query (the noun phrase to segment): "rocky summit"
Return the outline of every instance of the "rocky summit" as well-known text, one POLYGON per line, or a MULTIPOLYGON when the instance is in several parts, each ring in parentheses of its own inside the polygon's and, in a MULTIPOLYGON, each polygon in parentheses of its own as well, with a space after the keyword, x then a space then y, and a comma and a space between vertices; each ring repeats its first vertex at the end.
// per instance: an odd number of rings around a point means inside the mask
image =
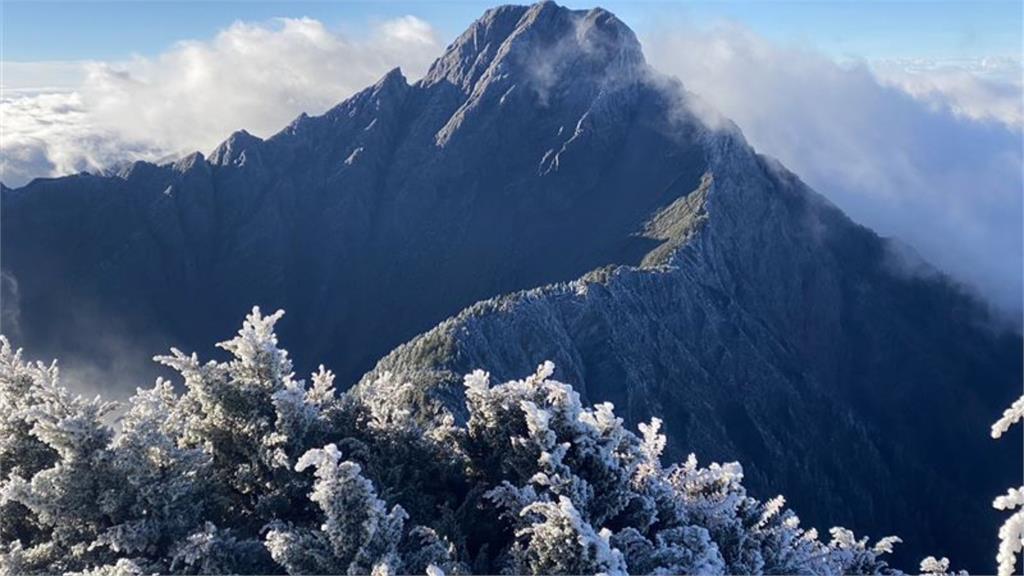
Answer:
POLYGON ((588 402, 611 401, 631 425, 655 415, 665 418, 671 455, 740 460, 756 496, 786 495, 808 525, 843 524, 875 538, 896 533, 905 539, 896 556, 910 569, 925 555, 948 556, 970 570, 990 571, 999 516, 990 500, 1019 478, 1020 439, 994 443, 987 428, 1020 389, 1022 337, 993 326, 984 308, 938 274, 904 271, 887 240, 854 223, 778 163, 754 152, 735 125, 722 119, 710 124, 681 84, 649 69, 634 33, 607 10, 576 11, 547 2, 489 10, 452 44, 420 80, 410 85, 398 69, 319 117, 301 116, 268 140, 237 131, 207 157, 197 153, 165 166, 138 162, 115 174, 39 179, 20 189, 2 188, 3 330, 38 357, 61 356, 69 371, 118 396, 155 374, 148 358, 172 345, 203 350, 232 330, 251 305, 288 310, 280 332, 303 372, 322 361, 362 395, 389 394, 377 377, 386 372, 417 385, 410 407, 426 421, 449 414, 462 418, 461 374, 482 367, 500 379, 519 377, 550 358, 559 377, 577 384, 588 402))

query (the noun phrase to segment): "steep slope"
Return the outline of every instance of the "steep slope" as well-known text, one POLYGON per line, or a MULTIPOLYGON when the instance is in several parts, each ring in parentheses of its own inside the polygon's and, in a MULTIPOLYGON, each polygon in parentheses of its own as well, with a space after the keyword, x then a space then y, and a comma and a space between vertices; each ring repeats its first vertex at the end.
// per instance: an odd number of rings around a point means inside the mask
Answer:
POLYGON ((635 236, 651 213, 698 187, 704 157, 692 134, 700 128, 690 120, 665 123, 678 98, 647 81, 648 72, 634 34, 606 11, 574 12, 545 3, 491 10, 454 43, 423 79, 410 87, 397 70, 320 117, 302 116, 267 141, 237 132, 207 158, 197 154, 169 166, 138 163, 114 177, 81 176, 36 181, 19 190, 3 190, 3 266, 6 290, 17 286, 18 299, 6 294, 7 317, 19 316, 17 338, 39 354, 106 356, 112 361, 147 363, 152 351, 172 342, 206 348, 253 303, 289 310, 283 336, 303 344, 297 358, 303 369, 314 359, 326 359, 351 383, 391 348, 475 301, 520 289, 573 279, 595 267, 612 263, 637 264, 656 242, 635 236), (157 328, 165 332, 125 360, 117 352, 157 328))
MULTIPOLYGON (((202 350, 231 329, 252 304, 288 309, 281 336, 292 344, 301 373, 320 360, 353 383, 389 350, 475 302, 528 288, 549 287, 484 302, 397 350, 377 366, 418 382, 424 414, 457 408, 460 389, 451 374, 482 366, 503 378, 520 376, 545 358, 558 362, 561 377, 580 384, 589 401, 613 400, 631 422, 660 413, 670 426, 670 451, 743 461, 757 496, 785 493, 821 529, 838 522, 874 536, 897 532, 908 540, 905 555, 946 554, 975 570, 988 570, 996 521, 989 500, 1014 478, 1020 445, 989 443, 986 425, 1020 388, 1021 339, 987 327, 982 309, 938 278, 905 277, 893 264, 883 241, 851 222, 778 166, 754 154, 735 127, 708 128, 691 111, 682 88, 649 72, 633 32, 605 10, 572 11, 547 3, 491 9, 451 45, 423 79, 410 86, 397 70, 320 117, 301 116, 267 141, 238 131, 206 158, 198 153, 164 167, 138 162, 117 175, 38 180, 21 189, 0 189, 0 219, 4 330, 38 356, 58 356, 77 369, 148 376, 149 356, 171 344, 202 350)), ((140 380, 130 377, 105 386, 135 387, 140 380)), ((377 394, 370 375, 358 392, 377 394)))
POLYGON ((682 459, 690 451, 743 462, 748 480, 759 494, 784 493, 813 524, 825 529, 839 518, 866 533, 902 535, 896 562, 912 568, 920 557, 938 552, 978 572, 990 570, 998 515, 988 507, 1001 482, 1019 479, 1021 445, 999 446, 987 436, 987 424, 1020 389, 1021 339, 984 326, 985 311, 937 275, 913 277, 899 268, 887 242, 854 223, 770 159, 756 156, 737 134, 707 134, 708 170, 700 187, 651 218, 645 236, 669 240, 648 254, 642 267, 613 267, 596 271, 579 280, 481 302, 387 355, 356 389, 357 394, 387 394, 383 382, 416 383, 418 413, 464 415, 460 375, 482 365, 500 380, 551 358, 560 377, 576 381, 588 401, 611 401, 634 424, 655 415, 665 419, 673 458, 682 459))

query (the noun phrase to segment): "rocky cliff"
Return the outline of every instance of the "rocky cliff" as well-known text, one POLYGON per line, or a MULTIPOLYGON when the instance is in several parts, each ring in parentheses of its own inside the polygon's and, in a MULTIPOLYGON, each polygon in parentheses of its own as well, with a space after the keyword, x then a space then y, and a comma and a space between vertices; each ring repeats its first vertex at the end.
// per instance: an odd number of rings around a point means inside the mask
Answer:
MULTIPOLYGON (((893 532, 905 537, 904 556, 949 555, 974 570, 989 570, 997 521, 990 499, 1019 477, 1019 444, 989 442, 987 427, 1020 388, 1021 338, 991 327, 982 308, 939 276, 902 271, 884 240, 855 224, 776 163, 754 153, 731 123, 704 124, 679 83, 651 72, 629 27, 604 10, 574 11, 546 3, 491 9, 451 45, 423 79, 410 85, 398 70, 319 117, 303 116, 266 141, 238 131, 207 157, 197 153, 167 166, 137 163, 118 173, 37 180, 22 189, 0 189, 4 330, 37 356, 62 356, 74 370, 148 376, 148 357, 171 344, 203 350, 233 328, 252 304, 289 310, 281 329, 302 371, 322 361, 352 383, 397 345, 359 385, 358 394, 387 393, 373 383, 383 370, 414 381, 421 391, 416 406, 425 419, 448 410, 459 416, 459 373, 482 366, 501 378, 522 376, 547 358, 592 401, 611 400, 632 423, 656 414, 666 418, 672 454, 742 460, 758 497, 783 492, 820 529, 837 522, 877 537, 893 532)), ((135 381, 95 383, 109 388, 137 386, 135 381)))

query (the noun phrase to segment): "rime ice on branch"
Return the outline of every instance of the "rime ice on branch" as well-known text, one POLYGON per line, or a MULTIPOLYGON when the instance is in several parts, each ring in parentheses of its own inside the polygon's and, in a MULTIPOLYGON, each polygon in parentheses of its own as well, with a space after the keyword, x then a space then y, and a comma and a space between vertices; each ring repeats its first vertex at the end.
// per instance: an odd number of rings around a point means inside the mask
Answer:
MULTIPOLYGON (((1014 511, 1000 528, 999 533, 1000 544, 997 559, 999 576, 1011 576, 1014 572, 1018 556, 1024 548, 1024 486, 1017 488, 1010 488, 1005 495, 997 497, 993 503, 993 507, 999 510, 1014 511)), ((992 426, 991 434, 994 439, 998 439, 1014 424, 1024 419, 1024 396, 1016 400, 992 426)))
POLYGON ((666 441, 658 418, 639 426, 640 435, 627 430, 609 402, 586 408, 571 386, 552 379, 556 367, 548 361, 527 378, 492 386, 488 374, 479 370, 465 377, 465 418, 449 414, 417 415, 414 386, 386 386, 395 393, 368 399, 335 392, 332 374, 321 367, 308 383, 295 377, 287 352, 280 348, 273 328, 282 312, 264 316, 254 308, 236 337, 220 345, 232 358, 204 363, 179 351, 156 358, 179 373, 184 393, 163 380, 131 397, 116 429, 106 420, 114 405, 74 396, 60 386, 57 366, 28 363, 3 339, 0 360, 0 568, 11 573, 89 572, 99 574, 184 573, 499 573, 890 573, 882 557, 898 539, 886 537, 873 546, 843 528, 833 528, 828 544, 818 539, 815 529, 805 529, 781 496, 762 503, 746 494, 739 463, 698 465, 694 455, 681 465, 661 462, 666 441))

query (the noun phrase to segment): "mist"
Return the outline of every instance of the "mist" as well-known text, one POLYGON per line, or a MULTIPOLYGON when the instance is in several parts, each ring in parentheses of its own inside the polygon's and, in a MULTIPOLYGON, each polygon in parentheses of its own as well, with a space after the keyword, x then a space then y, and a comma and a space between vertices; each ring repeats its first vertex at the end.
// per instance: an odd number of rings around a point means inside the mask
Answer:
POLYGON ((676 77, 711 108, 738 123, 748 141, 760 152, 775 157, 858 222, 907 244, 927 261, 993 305, 996 311, 1019 324, 1022 292, 1022 151, 1020 61, 1002 62, 1003 74, 972 74, 969 68, 952 69, 941 65, 901 69, 889 61, 880 72, 864 61, 839 62, 804 47, 778 45, 735 23, 700 29, 685 25, 667 26, 642 38, 648 59, 656 69, 676 77))
MULTIPOLYGON (((703 101, 710 119, 719 114, 735 121, 758 151, 775 157, 860 223, 905 243, 926 260, 1019 324, 1022 293, 1022 99, 1020 59, 994 58, 978 62, 834 60, 810 47, 783 45, 766 39, 740 25, 724 23, 704 29, 676 21, 640 35, 647 59, 656 69, 678 78, 703 101)), ((158 56, 121 62, 79 62, 81 79, 73 89, 56 92, 8 91, 2 103, 6 132, 0 179, 11 187, 36 177, 102 170, 133 159, 164 160, 196 150, 209 152, 232 131, 243 128, 263 138, 273 134, 301 112, 319 114, 399 65, 408 77, 416 78, 443 49, 434 27, 420 18, 408 16, 380 23, 362 38, 348 38, 309 18, 283 18, 268 22, 237 22, 210 39, 181 41, 158 56)))

